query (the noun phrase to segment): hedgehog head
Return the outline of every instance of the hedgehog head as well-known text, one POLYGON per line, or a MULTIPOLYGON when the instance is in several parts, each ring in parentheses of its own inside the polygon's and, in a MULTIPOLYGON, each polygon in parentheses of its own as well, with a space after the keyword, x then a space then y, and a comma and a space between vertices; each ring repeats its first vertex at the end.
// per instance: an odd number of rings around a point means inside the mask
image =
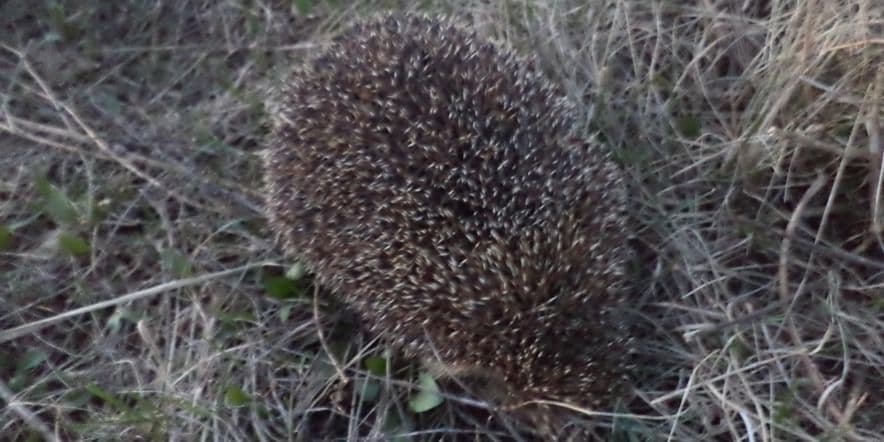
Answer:
MULTIPOLYGON (((625 289, 619 265, 612 265, 624 258, 614 253, 601 257, 608 263, 603 267, 582 267, 580 258, 568 259, 566 255, 573 253, 590 256, 589 250, 600 246, 589 239, 575 237, 581 230, 564 229, 525 242, 526 249, 505 256, 520 256, 519 262, 487 256, 483 264, 474 266, 497 276, 497 281, 460 286, 457 313, 446 311, 445 303, 430 303, 422 316, 422 334, 398 338, 408 347, 410 337, 415 340, 414 351, 426 355, 429 347, 433 361, 455 374, 465 374, 488 384, 480 390, 504 407, 517 407, 536 400, 558 401, 589 408, 605 408, 620 394, 629 368, 629 334, 621 315, 621 305, 625 289), (561 265, 573 261, 574 267, 561 265)), ((444 296, 440 293, 427 293, 426 300, 444 296)), ((469 264, 470 258, 464 257, 464 264, 469 264)))

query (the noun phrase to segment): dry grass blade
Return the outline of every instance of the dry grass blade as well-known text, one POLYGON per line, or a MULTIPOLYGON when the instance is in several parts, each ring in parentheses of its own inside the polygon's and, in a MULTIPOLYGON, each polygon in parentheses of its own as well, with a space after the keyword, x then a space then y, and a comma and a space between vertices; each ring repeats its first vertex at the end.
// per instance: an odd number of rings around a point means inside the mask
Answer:
POLYGON ((39 86, 45 94, 44 98, 48 100, 56 110, 62 111, 72 118, 77 125, 96 146, 106 155, 116 161, 129 171, 150 184, 167 192, 176 199, 203 210, 209 210, 207 207, 169 189, 153 177, 141 170, 127 159, 117 154, 98 134, 92 127, 85 122, 71 106, 59 100, 40 74, 36 71, 22 52, 4 45, 4 49, 15 54, 25 69, 39 86))
POLYGON ((0 344, 32 333, 65 320, 103 309, 117 306, 174 290, 202 284, 212 280, 258 268, 279 265, 272 262, 258 262, 230 269, 189 278, 172 281, 148 288, 118 296, 108 300, 85 306, 36 321, 28 323, 9 329, 0 331, 0 344))
POLYGON ((56 441, 60 440, 56 436, 46 425, 43 421, 36 417, 32 411, 28 409, 25 405, 18 402, 15 395, 1 379, 0 382, 0 397, 5 403, 5 407, 9 409, 14 413, 22 418, 26 423, 29 426, 41 436, 44 441, 56 441))
MULTIPOLYGON (((809 203, 826 184, 828 179, 820 173, 802 197, 793 212, 786 229, 780 252, 779 278, 780 282, 779 289, 781 300, 789 305, 789 311, 800 300, 800 293, 791 293, 788 270, 790 266, 791 246, 791 238, 795 236, 797 228, 809 203)), ((808 355, 807 350, 801 350, 807 347, 802 341, 800 334, 792 316, 787 313, 784 325, 789 336, 798 351, 798 355, 806 374, 812 382, 818 393, 823 395, 826 383, 817 367, 808 355)), ((830 402, 826 404, 826 409, 839 421, 843 420, 843 412, 834 404, 830 402)))

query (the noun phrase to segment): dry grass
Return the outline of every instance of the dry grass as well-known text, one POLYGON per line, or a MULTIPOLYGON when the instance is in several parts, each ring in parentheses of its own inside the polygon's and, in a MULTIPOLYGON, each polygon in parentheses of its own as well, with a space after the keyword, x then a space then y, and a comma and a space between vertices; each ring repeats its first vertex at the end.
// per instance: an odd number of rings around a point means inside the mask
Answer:
MULTIPOLYGON (((260 215, 258 152, 263 134, 262 90, 352 18, 397 5, 316 1, 38 2, 15 0, 0 5, 0 335, 0 433, 10 440, 66 439, 257 440, 336 438, 511 440, 530 437, 530 433, 454 389, 441 406, 423 414, 409 410, 410 386, 421 367, 385 354, 383 346, 362 333, 329 297, 314 297, 308 282, 281 279, 283 260, 260 215), (292 5, 315 4, 310 18, 293 11, 292 5)), ((612 147, 632 174, 641 258, 635 268, 642 281, 634 318, 646 332, 637 342, 647 363, 635 374, 635 397, 583 423, 588 433, 605 440, 884 440, 884 249, 882 108, 884 97, 884 6, 872 0, 536 1, 447 1, 422 4, 422 10, 460 13, 485 35, 504 39, 524 53, 533 53, 584 109, 586 126, 612 147)))

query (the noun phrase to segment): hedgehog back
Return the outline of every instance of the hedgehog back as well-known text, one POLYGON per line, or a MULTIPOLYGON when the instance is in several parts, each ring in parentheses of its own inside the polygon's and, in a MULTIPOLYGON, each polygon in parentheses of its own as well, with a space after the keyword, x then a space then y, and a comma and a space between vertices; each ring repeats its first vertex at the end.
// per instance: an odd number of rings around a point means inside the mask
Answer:
POLYGON ((537 71, 532 62, 491 44, 445 20, 395 15, 357 24, 336 38, 329 49, 296 72, 278 93, 274 128, 267 156, 267 189, 271 222, 289 252, 309 264, 319 283, 340 295, 362 315, 371 328, 389 337, 410 354, 440 359, 451 367, 475 368, 498 376, 512 387, 511 399, 542 398, 573 400, 598 405, 609 399, 622 373, 623 336, 608 314, 623 299, 625 246, 625 197, 620 172, 599 147, 574 136, 574 111, 563 94, 537 71))

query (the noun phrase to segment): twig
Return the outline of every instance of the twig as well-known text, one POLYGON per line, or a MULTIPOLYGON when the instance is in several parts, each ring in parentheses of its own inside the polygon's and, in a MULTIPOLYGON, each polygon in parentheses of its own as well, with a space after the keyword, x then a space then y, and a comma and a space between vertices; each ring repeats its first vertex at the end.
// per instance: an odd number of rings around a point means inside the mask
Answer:
POLYGON ((711 384, 724 380, 738 372, 749 372, 776 362, 786 358, 789 354, 780 354, 746 365, 728 373, 715 376, 666 393, 651 400, 649 404, 653 406, 657 406, 667 401, 680 397, 693 390, 705 387, 711 384))
POLYGON ((882 219, 881 208, 882 186, 884 186, 884 167, 881 166, 884 161, 884 147, 881 142, 880 131, 879 103, 882 92, 882 83, 884 83, 884 73, 879 71, 872 89, 872 98, 870 101, 868 115, 865 121, 866 130, 868 134, 869 142, 869 151, 875 160, 872 164, 871 173, 875 174, 869 178, 875 183, 872 204, 872 228, 879 242, 884 242, 881 237, 882 233, 882 219))
MULTIPOLYGON (((823 188, 827 181, 825 175, 819 174, 815 180, 801 198, 795 208, 787 225, 780 252, 778 273, 779 285, 779 290, 781 301, 792 304, 797 300, 799 293, 791 294, 789 286, 789 278, 788 269, 792 238, 798 228, 802 214, 812 198, 823 188)), ((825 381, 821 373, 804 348, 798 331, 791 316, 786 314, 784 318, 784 328, 790 339, 797 348, 797 356, 806 374, 811 381, 817 393, 822 395, 825 390, 825 381)), ((826 403, 826 409, 839 421, 843 418, 843 414, 833 402, 826 403)))
POLYGON ((347 383, 349 379, 341 367, 340 363, 332 352, 327 342, 321 325, 319 307, 319 290, 318 286, 314 286, 313 307, 313 312, 317 333, 321 346, 328 356, 331 363, 335 369, 342 382, 347 383))
POLYGON ((564 408, 586 416, 622 418, 653 421, 666 421, 688 412, 687 410, 674 414, 657 416, 625 413, 599 412, 577 406, 564 402, 548 400, 530 400, 511 407, 514 409, 534 404, 547 405, 564 408))
POLYGON ((843 157, 847 160, 859 159, 865 161, 872 161, 874 157, 873 153, 865 150, 853 147, 849 142, 845 148, 843 148, 825 142, 813 137, 799 133, 776 128, 770 130, 775 136, 787 139, 794 143, 799 144, 803 147, 811 148, 820 151, 843 157))
POLYGON ((100 150, 131 172, 156 187, 162 189, 172 197, 188 205, 205 210, 209 210, 209 208, 183 195, 178 194, 168 189, 154 177, 141 170, 126 158, 116 153, 79 115, 73 108, 61 101, 30 63, 22 52, 4 45, 2 47, 16 55, 19 59, 23 67, 39 86, 49 101, 57 110, 62 111, 71 117, 77 125, 100 150))
MULTIPOLYGON (((37 123, 6 114, 7 119, 11 124, 0 122, 0 130, 25 139, 35 143, 47 146, 67 152, 89 155, 99 160, 111 162, 119 162, 117 158, 122 158, 119 154, 111 155, 103 151, 89 150, 80 149, 73 145, 42 136, 42 134, 50 134, 69 138, 76 143, 87 143, 91 140, 82 134, 44 124, 37 123), (24 128, 33 129, 25 132, 24 128)), ((257 199, 261 198, 260 192, 252 188, 244 187, 239 183, 218 177, 208 178, 180 165, 161 161, 136 153, 129 153, 125 154, 129 161, 187 177, 200 180, 206 183, 223 187, 228 191, 235 191, 252 198, 257 199)), ((260 212, 259 208, 249 205, 250 209, 260 212)))
POLYGON ((187 51, 211 53, 221 52, 224 53, 230 53, 240 51, 251 51, 255 50, 260 51, 285 52, 312 50, 322 45, 322 43, 314 42, 303 43, 273 46, 254 44, 230 47, 231 46, 218 46, 195 44, 173 45, 130 46, 115 47, 101 50, 103 54, 126 53, 169 52, 187 51))
POLYGON ((50 317, 9 329, 0 332, 0 344, 34 332, 66 319, 121 304, 138 300, 172 290, 200 284, 215 279, 256 268, 270 266, 278 266, 278 264, 270 261, 264 261, 204 275, 172 281, 148 288, 123 295, 104 301, 72 310, 50 317))

